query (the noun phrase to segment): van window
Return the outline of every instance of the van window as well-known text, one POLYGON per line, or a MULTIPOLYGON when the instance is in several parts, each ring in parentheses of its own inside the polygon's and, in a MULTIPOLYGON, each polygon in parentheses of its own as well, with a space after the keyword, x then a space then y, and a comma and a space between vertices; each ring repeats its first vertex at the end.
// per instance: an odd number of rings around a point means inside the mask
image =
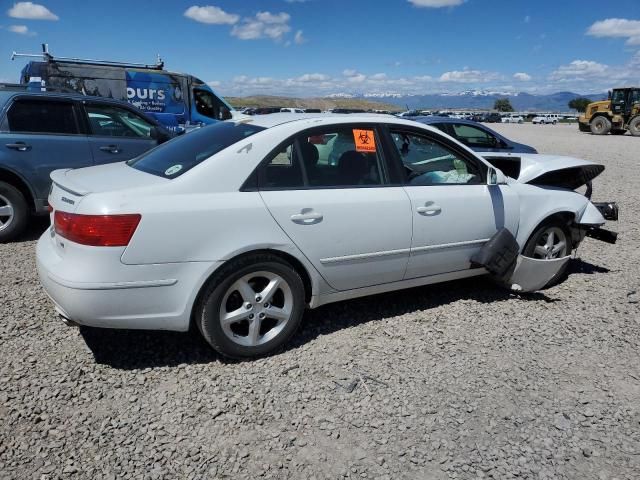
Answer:
POLYGON ((126 163, 132 168, 168 179, 176 178, 224 149, 264 129, 258 126, 225 122, 220 122, 194 131, 175 138, 126 163))
POLYGON ((74 108, 71 102, 32 99, 26 100, 17 100, 10 108, 7 115, 9 130, 13 132, 60 134, 78 134, 79 132, 74 112, 74 108))
POLYGON ((210 92, 202 89, 194 89, 193 92, 196 111, 200 114, 207 117, 218 120, 226 120, 232 118, 229 109, 217 98, 210 92))

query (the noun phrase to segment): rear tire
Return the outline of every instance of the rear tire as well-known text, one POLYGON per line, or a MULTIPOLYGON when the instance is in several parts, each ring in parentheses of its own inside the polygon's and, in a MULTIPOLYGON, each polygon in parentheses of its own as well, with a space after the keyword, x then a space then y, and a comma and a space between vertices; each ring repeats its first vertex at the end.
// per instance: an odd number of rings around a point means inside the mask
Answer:
MULTIPOLYGON (((551 219, 544 222, 532 233, 523 250, 523 255, 530 258, 539 259, 550 259, 561 258, 571 254, 572 249, 571 238, 571 233, 566 222, 559 219, 551 219)), ((544 289, 562 282, 568 263, 545 285, 544 289)))
POLYGON ((305 308, 305 291, 301 277, 290 264, 275 255, 265 254, 254 254, 230 261, 214 277, 205 289, 195 313, 195 320, 205 340, 217 351, 227 357, 239 359, 264 356, 272 353, 284 345, 296 331, 301 321, 305 308))
POLYGON ((25 229, 28 223, 29 217, 29 208, 26 200, 20 191, 10 184, 0 181, 0 243, 4 243, 13 240, 21 234, 25 229))
POLYGON ((636 116, 630 121, 629 125, 629 129, 630 133, 634 136, 640 136, 640 116, 636 116))
POLYGON ((598 116, 593 119, 590 124, 591 133, 595 135, 605 135, 609 133, 611 129, 612 125, 610 120, 603 116, 598 116))

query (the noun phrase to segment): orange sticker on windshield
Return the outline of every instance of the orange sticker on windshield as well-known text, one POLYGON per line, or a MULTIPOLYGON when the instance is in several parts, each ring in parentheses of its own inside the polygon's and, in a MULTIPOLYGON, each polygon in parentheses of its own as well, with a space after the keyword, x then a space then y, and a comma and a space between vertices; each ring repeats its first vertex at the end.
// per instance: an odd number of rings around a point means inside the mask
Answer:
POLYGON ((374 132, 373 130, 364 130, 354 129, 353 132, 356 149, 357 152, 368 153, 376 153, 376 148, 374 132))

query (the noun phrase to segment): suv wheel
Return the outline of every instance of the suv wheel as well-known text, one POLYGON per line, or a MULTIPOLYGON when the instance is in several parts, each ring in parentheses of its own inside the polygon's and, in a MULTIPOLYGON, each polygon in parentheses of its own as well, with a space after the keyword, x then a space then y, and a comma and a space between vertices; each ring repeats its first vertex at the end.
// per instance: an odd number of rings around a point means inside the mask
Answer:
POLYGON ((27 225, 29 213, 27 203, 21 192, 13 186, 5 182, 0 181, 0 244, 14 239, 23 232, 27 225))

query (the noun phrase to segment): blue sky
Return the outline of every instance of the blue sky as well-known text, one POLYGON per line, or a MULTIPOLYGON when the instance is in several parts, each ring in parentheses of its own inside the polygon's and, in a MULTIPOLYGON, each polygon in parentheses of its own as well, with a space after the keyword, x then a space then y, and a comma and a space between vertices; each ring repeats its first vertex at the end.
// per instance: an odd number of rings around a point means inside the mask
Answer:
POLYGON ((0 80, 16 82, 25 59, 10 61, 11 51, 37 53, 42 42, 49 43, 53 55, 151 62, 159 52, 170 70, 188 72, 212 84, 222 95, 275 94, 310 96, 338 93, 430 93, 482 89, 506 91, 552 92, 566 90, 588 93, 623 84, 640 82, 640 0, 619 0, 614 3, 588 0, 379 0, 226 0, 102 1, 41 0, 22 2, 0 0, 0 80))

